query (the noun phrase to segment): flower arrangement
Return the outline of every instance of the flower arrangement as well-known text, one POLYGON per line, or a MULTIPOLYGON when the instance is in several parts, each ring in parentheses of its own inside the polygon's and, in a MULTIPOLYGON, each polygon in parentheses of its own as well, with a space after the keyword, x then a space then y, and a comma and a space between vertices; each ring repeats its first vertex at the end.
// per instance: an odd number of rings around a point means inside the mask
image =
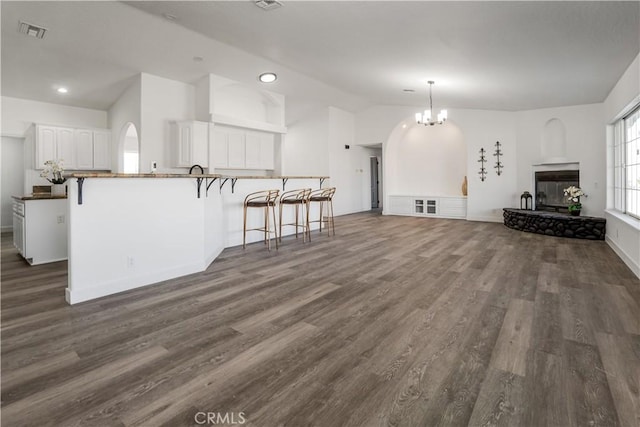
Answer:
POLYGON ((587 197, 587 196, 580 187, 572 186, 564 189, 564 194, 570 204, 568 208, 569 213, 577 213, 581 210, 582 206, 580 202, 580 197, 587 197))
POLYGON ((40 176, 46 179, 53 184, 62 184, 67 181, 62 175, 64 171, 63 160, 59 159, 60 160, 48 160, 44 163, 45 167, 40 174, 40 176))

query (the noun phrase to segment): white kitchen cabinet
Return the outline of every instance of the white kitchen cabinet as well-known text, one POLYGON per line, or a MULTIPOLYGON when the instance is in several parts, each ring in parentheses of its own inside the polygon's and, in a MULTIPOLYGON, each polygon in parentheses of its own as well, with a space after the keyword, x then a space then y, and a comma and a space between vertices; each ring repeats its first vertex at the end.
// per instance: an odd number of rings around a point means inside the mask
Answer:
POLYGON ((109 131, 102 130, 76 129, 75 134, 75 149, 76 169, 83 170, 110 170, 111 166, 110 156, 111 134, 109 131))
POLYGON ((106 170, 111 170, 111 132, 102 130, 93 130, 93 169, 106 170))
POLYGON ((78 169, 93 169, 94 159, 94 136, 92 130, 82 129, 77 129, 75 135, 75 149, 76 165, 78 169))
POLYGON ((274 134, 263 134, 261 138, 260 153, 260 169, 269 170, 274 170, 274 158, 275 154, 274 143, 274 134))
POLYGON ((66 198, 46 199, 41 199, 25 198, 27 199, 14 198, 13 205, 13 231, 14 245, 22 256, 32 265, 59 261, 67 259, 67 216, 68 207, 66 198))
POLYGON ((172 123, 173 130, 174 148, 173 165, 176 167, 190 167, 197 164, 203 167, 208 167, 209 163, 209 124, 205 122, 189 121, 178 121, 172 123))
POLYGON ((248 169, 261 169, 261 135, 257 133, 247 132, 245 136, 245 167, 248 169))
POLYGON ((229 169, 274 170, 274 134, 263 132, 250 131, 239 129, 216 126, 213 133, 211 164, 216 168, 229 169))
POLYGON ((35 155, 34 164, 34 169, 43 169, 45 160, 63 160, 64 170, 90 170, 94 169, 105 170, 111 170, 110 150, 111 142, 111 132, 106 130, 75 128, 35 124, 36 129, 33 142, 35 155))
POLYGON ((210 161, 209 164, 213 165, 214 168, 228 168, 228 134, 226 130, 222 129, 216 127, 213 132, 213 137, 210 161))
POLYGON ((228 145, 227 149, 228 153, 228 168, 233 169, 246 169, 245 155, 246 157, 245 144, 245 132, 232 130, 228 134, 227 141, 228 145))
POLYGON ((65 169, 76 169, 75 154, 75 132, 73 128, 40 125, 36 125, 35 144, 35 169, 42 169, 45 167, 44 163, 48 160, 63 160, 65 169))
POLYGON ((396 195, 389 195, 389 206, 385 209, 385 213, 395 215, 419 216, 424 217, 451 218, 466 218, 467 200, 465 196, 418 196, 396 195))

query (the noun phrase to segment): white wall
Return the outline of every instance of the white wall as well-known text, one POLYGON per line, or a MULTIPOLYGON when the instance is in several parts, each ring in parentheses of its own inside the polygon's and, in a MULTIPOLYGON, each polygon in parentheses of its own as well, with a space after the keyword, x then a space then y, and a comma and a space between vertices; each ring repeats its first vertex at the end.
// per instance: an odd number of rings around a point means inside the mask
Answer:
POLYGON ((314 111, 294 123, 288 124, 287 134, 282 136, 281 154, 283 175, 302 176, 306 175, 315 176, 328 176, 330 172, 329 164, 328 131, 329 112, 327 108, 323 108, 314 111))
MULTIPOLYGON (((606 241, 636 275, 640 278, 640 221, 613 210, 613 199, 610 198, 605 215, 607 222, 606 241)), ((604 102, 604 108, 603 119, 605 123, 609 124, 629 113, 632 108, 640 102, 640 54, 631 64, 617 83, 604 102)), ((613 144, 613 133, 610 125, 606 133, 606 142, 601 142, 602 147, 610 151, 613 144)), ((613 187, 612 174, 608 174, 607 188, 611 191, 613 187)), ((610 160, 611 153, 607 150, 607 155, 610 160)))
POLYGON ((467 210, 467 219, 473 220, 499 222, 503 221, 502 208, 507 207, 519 207, 519 197, 523 190, 516 185, 516 160, 519 155, 516 139, 514 113, 509 112, 482 110, 454 110, 448 114, 463 132, 468 151, 467 158, 468 187, 467 210), (504 167, 501 176, 496 174, 494 153, 496 140, 501 143, 503 155, 501 161, 504 167), (480 165, 478 161, 480 147, 485 149, 487 178, 481 182, 479 173, 480 165))
POLYGON ((388 141, 386 164, 390 172, 386 188, 390 194, 399 195, 461 196, 461 185, 467 172, 467 151, 462 132, 452 122, 442 126, 426 126, 410 123, 400 134, 400 138, 388 141))
POLYGON ((628 112, 633 105, 637 105, 640 101, 640 53, 630 65, 604 101, 604 119, 606 123, 610 124, 617 118, 628 112))
POLYGON ((581 199, 584 215, 603 217, 606 200, 606 154, 604 141, 605 137, 605 124, 603 118, 603 104, 582 105, 517 112, 517 141, 518 145, 517 176, 517 183, 518 189, 526 190, 534 194, 534 182, 532 165, 544 163, 543 148, 543 137, 546 123, 552 119, 559 119, 564 126, 566 133, 566 157, 568 162, 577 162, 580 166, 580 186, 589 197, 581 199))
POLYGON ((333 107, 329 107, 328 137, 330 186, 336 187, 336 192, 334 198, 334 215, 342 215, 370 209, 363 201, 363 190, 368 187, 369 176, 368 172, 370 151, 354 144, 355 119, 352 113, 333 107), (344 148, 349 145, 349 149, 344 148))
POLYGON ((24 139, 3 136, 1 139, 0 153, 1 175, 1 195, 0 199, 1 203, 1 231, 12 231, 13 216, 12 211, 13 200, 11 196, 15 195, 19 196, 23 195, 24 177, 24 139))
POLYGON ((168 79, 143 73, 141 77, 141 112, 140 145, 141 173, 151 172, 151 161, 157 162, 158 172, 173 172, 184 173, 184 169, 172 169, 171 164, 171 146, 173 142, 170 127, 170 120, 195 120, 195 86, 168 79))
POLYGON ((112 145, 111 149, 112 161, 112 169, 118 172, 123 172, 123 150, 126 134, 126 124, 130 122, 134 124, 138 133, 138 137, 140 137, 141 131, 141 75, 137 75, 132 81, 130 85, 115 103, 110 108, 108 113, 108 125, 112 133, 112 145))
MULTIPOLYGON (((444 126, 452 125, 459 129, 466 146, 466 172, 468 179, 467 219, 472 220, 502 222, 502 207, 516 207, 521 193, 516 185, 516 147, 515 113, 509 112, 482 110, 449 109, 449 120, 444 126), (495 141, 501 141, 503 154, 502 161, 504 168, 502 175, 497 176, 493 167, 495 160, 493 156, 495 141), (487 151, 487 179, 482 183, 478 174, 480 167, 478 161, 480 147, 487 151)), ((404 166, 403 162, 389 163, 390 152, 398 148, 389 142, 402 140, 405 132, 413 127, 416 109, 412 107, 376 106, 357 114, 356 119, 356 142, 363 144, 383 143, 383 171, 384 205, 388 207, 388 196, 393 193, 389 186, 396 176, 404 174, 401 170, 404 166)), ((418 176, 404 177, 401 182, 396 180, 393 190, 406 195, 402 188, 420 185, 412 181, 430 179, 424 172, 418 176)), ((459 176, 456 184, 452 178, 450 192, 457 191, 456 195, 460 194, 463 176, 459 176)), ((427 152, 419 155, 427 157, 427 152)), ((403 156, 412 154, 403 152, 403 156)))
POLYGON ((5 136, 24 137, 25 132, 32 123, 38 123, 76 127, 84 127, 107 128, 107 111, 74 107, 2 96, 1 100, 2 106, 2 127, 1 134, 5 136))
POLYGON ((90 178, 85 181, 83 189, 83 205, 77 204, 77 185, 69 185, 69 286, 67 290, 67 301, 75 303, 204 270, 223 248, 221 222, 220 197, 217 191, 210 192, 210 197, 197 198, 195 179, 184 178, 166 179, 158 178, 136 179, 104 179, 90 178))

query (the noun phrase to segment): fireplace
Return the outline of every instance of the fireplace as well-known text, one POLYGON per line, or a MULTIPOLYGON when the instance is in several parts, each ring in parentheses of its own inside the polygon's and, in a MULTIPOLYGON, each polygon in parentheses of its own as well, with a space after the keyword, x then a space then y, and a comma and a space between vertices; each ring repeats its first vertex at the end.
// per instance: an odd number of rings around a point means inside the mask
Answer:
POLYGON ((569 204, 564 195, 564 189, 572 185, 579 186, 579 170, 564 170, 562 171, 543 171, 535 172, 535 204, 536 210, 540 210, 558 212, 567 212, 569 204))

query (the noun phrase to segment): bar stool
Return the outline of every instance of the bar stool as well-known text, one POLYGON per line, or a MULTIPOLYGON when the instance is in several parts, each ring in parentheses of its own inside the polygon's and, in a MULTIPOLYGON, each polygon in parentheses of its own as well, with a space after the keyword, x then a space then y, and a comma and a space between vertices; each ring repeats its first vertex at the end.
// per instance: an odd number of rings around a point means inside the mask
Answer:
MULTIPOLYGON (((308 225, 315 222, 319 222, 320 228, 320 232, 322 232, 322 226, 323 222, 327 222, 328 237, 332 230, 335 237, 335 231, 332 199, 337 188, 333 187, 329 188, 314 190, 309 195, 309 208, 311 203, 316 202, 320 202, 320 213, 319 220, 307 221, 308 225), (327 206, 327 216, 325 220, 323 217, 323 207, 326 202, 327 206)), ((307 209, 307 215, 309 215, 309 209, 307 209)), ((309 229, 309 237, 310 235, 310 227, 309 229)))
POLYGON ((278 247, 278 239, 276 217, 275 208, 280 190, 266 190, 249 194, 246 197, 243 204, 243 248, 246 248, 246 235, 247 231, 260 231, 264 232, 264 241, 270 252, 270 233, 275 234, 276 250, 278 247), (247 229, 247 214, 249 208, 259 208, 264 209, 264 227, 258 228, 247 229), (270 225, 269 213, 270 209, 273 217, 273 230, 271 230, 270 225))
POLYGON ((282 226, 295 226, 295 235, 298 239, 298 229, 302 227, 303 237, 303 241, 304 243, 309 229, 308 224, 308 211, 309 197, 311 193, 311 189, 298 189, 296 190, 292 190, 282 193, 279 200, 279 235, 280 243, 282 240, 282 226), (295 223, 283 223, 283 210, 284 206, 295 206, 295 223), (302 224, 299 223, 299 213, 300 207, 302 210, 302 224))

